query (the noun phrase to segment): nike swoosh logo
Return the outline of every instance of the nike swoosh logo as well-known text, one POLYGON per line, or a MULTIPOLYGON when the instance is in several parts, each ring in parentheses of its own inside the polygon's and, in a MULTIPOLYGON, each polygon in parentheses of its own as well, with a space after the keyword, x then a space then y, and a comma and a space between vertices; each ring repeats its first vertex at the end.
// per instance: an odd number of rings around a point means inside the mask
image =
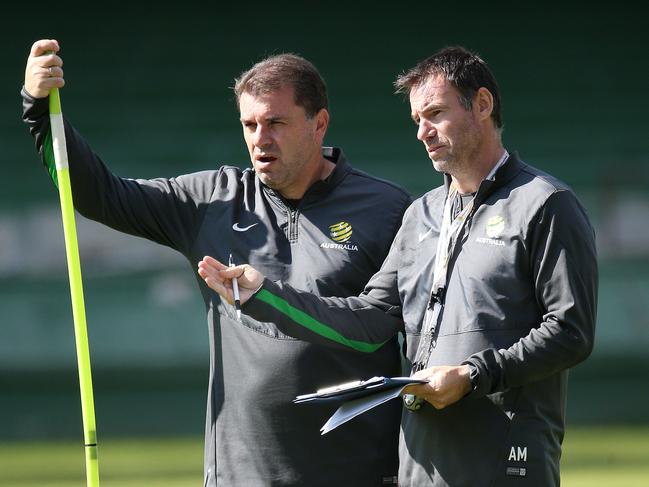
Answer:
POLYGON ((248 230, 258 224, 259 223, 254 223, 248 226, 244 227, 240 227, 238 222, 234 224, 233 223, 232 229, 238 232, 244 232, 248 230))
POLYGON ((431 233, 432 229, 429 229, 429 230, 423 233, 420 233, 418 237, 418 240, 420 243, 431 233))

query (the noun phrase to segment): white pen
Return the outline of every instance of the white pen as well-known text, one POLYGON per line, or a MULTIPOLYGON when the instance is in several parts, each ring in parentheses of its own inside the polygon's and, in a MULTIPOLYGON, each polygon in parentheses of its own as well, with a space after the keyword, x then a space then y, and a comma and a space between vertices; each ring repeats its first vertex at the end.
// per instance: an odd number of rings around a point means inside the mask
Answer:
MULTIPOLYGON (((236 314, 238 320, 241 320, 241 307, 239 290, 237 278, 232 278, 232 283, 236 314)), ((230 252, 229 259, 229 267, 234 267, 233 258, 230 252)))

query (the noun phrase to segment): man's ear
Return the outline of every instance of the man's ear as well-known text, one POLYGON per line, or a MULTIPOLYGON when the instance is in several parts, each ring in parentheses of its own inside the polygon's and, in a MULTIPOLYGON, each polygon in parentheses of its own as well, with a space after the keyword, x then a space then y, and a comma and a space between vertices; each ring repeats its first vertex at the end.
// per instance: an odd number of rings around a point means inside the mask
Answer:
POLYGON ((485 87, 480 87, 475 96, 474 103, 474 109, 480 121, 486 120, 490 118, 493 111, 494 106, 494 102, 492 93, 485 87))
POLYGON ((325 135, 328 128, 330 116, 327 110, 323 108, 315 115, 316 123, 315 129, 316 135, 320 140, 320 141, 324 140, 325 135))

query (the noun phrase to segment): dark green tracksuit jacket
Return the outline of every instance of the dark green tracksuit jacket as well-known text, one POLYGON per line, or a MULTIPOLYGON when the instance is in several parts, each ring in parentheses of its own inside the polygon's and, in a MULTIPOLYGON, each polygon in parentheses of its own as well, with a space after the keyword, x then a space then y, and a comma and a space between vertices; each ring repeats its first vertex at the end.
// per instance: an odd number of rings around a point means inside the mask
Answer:
MULTIPOLYGON (((236 263, 249 262, 272 278, 283 280, 298 288, 322 295, 346 296, 359 293, 383 262, 411 199, 403 189, 351 168, 340 149, 326 147, 323 154, 337 165, 326 181, 315 182, 295 209, 256 177, 254 171, 228 167, 167 179, 142 180, 124 179, 114 176, 79 134, 69 124, 65 124, 75 208, 85 216, 123 232, 143 237, 178 250, 187 258, 194 273, 198 261, 208 254, 226 263, 231 252, 236 263)), ((401 373, 397 339, 371 353, 334 349, 289 338, 270 321, 258 321, 246 316, 239 323, 233 308, 198 280, 207 310, 210 347, 210 371, 206 426, 205 485, 244 486, 365 486, 392 485, 396 480, 400 404, 393 402, 329 436, 320 436, 319 429, 336 407, 291 404, 294 396, 346 381, 401 373)), ((48 166, 52 167, 47 99, 35 100, 23 92, 24 118, 36 140, 36 146, 48 166)))
MULTIPOLYGON (((559 466, 564 427, 568 368, 588 357, 593 347, 597 293, 597 267, 594 234, 586 214, 573 192, 562 182, 524 163, 513 153, 492 179, 483 181, 477 193, 475 205, 451 255, 445 293, 428 366, 470 364, 478 373, 474 391, 455 404, 438 411, 427 403, 417 412, 403 411, 400 444, 399 486, 497 487, 508 486, 550 487, 559 485, 559 466)), ((446 185, 424 195, 410 206, 385 262, 359 297, 326 299, 296 291, 289 286, 267 279, 259 292, 244 307, 244 312, 257 319, 274 321, 287 334, 318 343, 361 350, 389 339, 405 326, 408 359, 413 360, 417 352, 424 313, 431 297, 435 254, 449 178, 446 185)))

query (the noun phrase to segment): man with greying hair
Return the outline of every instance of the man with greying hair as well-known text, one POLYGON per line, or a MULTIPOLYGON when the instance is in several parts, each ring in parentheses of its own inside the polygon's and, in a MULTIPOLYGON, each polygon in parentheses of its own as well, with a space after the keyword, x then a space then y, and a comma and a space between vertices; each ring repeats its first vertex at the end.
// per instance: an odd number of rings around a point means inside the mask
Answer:
MULTIPOLYGON (((318 294, 344 296, 359 293, 369 278, 381 267, 411 198, 402 188, 352 168, 339 147, 321 147, 329 122, 326 86, 314 65, 297 55, 281 54, 263 60, 241 75, 235 88, 243 133, 253 170, 228 166, 169 179, 137 180, 115 177, 69 122, 65 125, 75 206, 85 216, 131 234, 141 236, 180 251, 194 267, 205 254, 227 261, 231 254, 235 263, 250 262, 274 279, 283 279, 297 288, 318 294)), ((374 353, 359 353, 315 345, 288 337, 271 322, 237 317, 235 309, 207 287, 197 276, 208 314, 210 369, 207 412, 204 486, 375 486, 396 484, 400 404, 389 404, 366 416, 347 429, 323 437, 317 431, 333 408, 293 405, 292 400, 300 393, 373 375, 394 375, 400 373, 400 358, 396 338, 374 353)), ((46 167, 52 167, 47 95, 52 87, 63 87, 63 74, 58 42, 44 39, 35 43, 28 59, 23 94, 25 118, 46 167)))
POLYGON ((501 142, 502 125, 499 90, 490 69, 480 57, 459 46, 441 50, 398 78, 395 88, 409 96, 412 119, 435 169, 444 174, 445 183, 414 202, 408 210, 386 261, 358 298, 320 298, 267 278, 248 264, 228 269, 209 256, 199 264, 199 273, 212 288, 231 300, 231 279, 238 276, 244 313, 252 318, 273 321, 287 334, 331 347, 364 349, 391 339, 395 333, 405 330, 408 357, 415 377, 429 380, 426 384, 406 387, 400 444, 399 485, 416 487, 559 486, 559 467, 564 430, 568 369, 589 356, 593 346, 597 296, 597 266, 594 233, 585 211, 570 188, 557 179, 524 163, 516 153, 507 153, 501 142))

